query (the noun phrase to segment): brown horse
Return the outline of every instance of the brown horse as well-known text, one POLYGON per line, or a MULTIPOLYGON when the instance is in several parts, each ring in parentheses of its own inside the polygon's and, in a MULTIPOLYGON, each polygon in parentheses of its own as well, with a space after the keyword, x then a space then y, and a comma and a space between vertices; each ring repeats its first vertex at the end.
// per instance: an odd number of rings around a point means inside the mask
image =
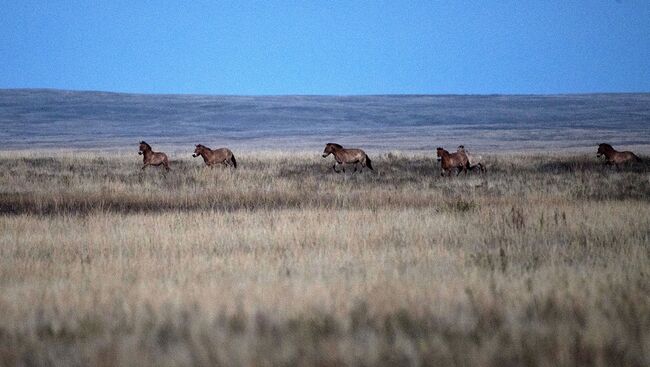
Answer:
POLYGON ((138 154, 143 156, 143 164, 142 170, 144 170, 146 166, 150 165, 154 166, 158 166, 163 165, 168 172, 170 170, 168 157, 165 153, 161 152, 154 152, 149 144, 142 140, 139 144, 139 150, 138 154))
POLYGON ((332 143, 327 143, 322 156, 324 158, 331 154, 335 157, 335 162, 332 168, 337 173, 341 173, 336 168, 337 164, 342 167, 342 171, 345 172, 345 168, 342 164, 354 164, 354 172, 357 172, 357 163, 361 165, 361 172, 363 167, 367 167, 371 170, 374 170, 372 166, 371 160, 363 150, 359 149, 347 149, 338 144, 332 143))
POLYGON ((624 151, 620 152, 616 150, 609 144, 601 143, 598 148, 597 153, 597 157, 605 156, 607 164, 611 164, 615 165, 618 170, 621 164, 634 161, 641 162, 641 159, 633 153, 629 151, 624 151))
POLYGON ((466 154, 463 152, 450 153, 446 150, 438 146, 437 151, 437 155, 438 159, 441 163, 441 176, 445 176, 445 172, 450 173, 454 168, 458 169, 457 175, 459 175, 461 171, 467 172, 468 160, 466 154))
POLYGON ((222 164, 227 167, 232 166, 233 168, 237 168, 237 163, 235 157, 230 149, 226 148, 221 148, 213 150, 201 144, 197 144, 195 148, 194 154, 191 155, 195 157, 201 156, 207 166, 212 167, 216 164, 222 164))
POLYGON ((467 157, 468 163, 467 167, 469 170, 473 170, 477 167, 481 173, 486 172, 486 169, 483 163, 483 158, 479 155, 470 154, 465 148, 464 145, 459 145, 457 149, 458 154, 459 153, 463 153, 467 157))

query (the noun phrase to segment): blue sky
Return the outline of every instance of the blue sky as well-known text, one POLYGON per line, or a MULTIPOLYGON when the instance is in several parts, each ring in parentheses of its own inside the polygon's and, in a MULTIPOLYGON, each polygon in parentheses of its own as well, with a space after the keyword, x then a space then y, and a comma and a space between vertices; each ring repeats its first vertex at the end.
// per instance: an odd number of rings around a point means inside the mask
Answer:
POLYGON ((502 94, 608 92, 650 92, 650 0, 535 1, 256 1, 54 1, 6 1, 0 13, 0 88, 49 88, 152 93, 243 94, 502 94))

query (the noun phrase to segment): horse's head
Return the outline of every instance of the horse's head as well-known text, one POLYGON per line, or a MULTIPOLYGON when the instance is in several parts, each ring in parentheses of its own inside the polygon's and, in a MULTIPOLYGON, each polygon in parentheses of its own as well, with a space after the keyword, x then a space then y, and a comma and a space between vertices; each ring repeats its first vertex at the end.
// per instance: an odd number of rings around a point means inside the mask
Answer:
POLYGON ((439 147, 436 149, 437 155, 437 160, 440 161, 441 161, 443 156, 448 152, 441 147, 439 147))
POLYGON ((613 150, 613 148, 610 144, 604 143, 600 143, 597 152, 597 157, 602 157, 600 156, 605 155, 613 150))
POLYGON ((195 148, 194 152, 192 155, 192 157, 197 157, 203 153, 206 147, 201 144, 197 144, 195 148))
POLYGON ((139 149, 138 154, 140 155, 144 154, 145 151, 150 151, 151 149, 150 145, 145 142, 146 141, 141 141, 139 144, 139 149))
POLYGON ((342 147, 342 146, 338 144, 332 143, 327 143, 325 147, 324 151, 322 155, 323 158, 327 157, 329 154, 333 154, 336 151, 343 148, 342 147))

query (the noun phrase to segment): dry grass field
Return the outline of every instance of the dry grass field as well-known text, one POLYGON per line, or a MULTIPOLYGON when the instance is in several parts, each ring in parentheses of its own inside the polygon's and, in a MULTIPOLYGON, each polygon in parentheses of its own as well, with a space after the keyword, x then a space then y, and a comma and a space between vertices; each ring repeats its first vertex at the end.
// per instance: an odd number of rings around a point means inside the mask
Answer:
POLYGON ((108 157, 88 153, 48 154, 0 153, 0 365, 176 366, 181 365, 268 366, 272 365, 549 366, 596 365, 649 366, 650 360, 650 159, 619 171, 604 167, 594 155, 488 155, 488 173, 442 179, 434 156, 394 153, 372 157, 378 172, 338 175, 330 171, 332 162, 314 154, 300 154, 299 159, 273 152, 238 156, 239 170, 204 168, 200 159, 173 160, 171 173, 154 168, 141 173, 137 154, 108 157))

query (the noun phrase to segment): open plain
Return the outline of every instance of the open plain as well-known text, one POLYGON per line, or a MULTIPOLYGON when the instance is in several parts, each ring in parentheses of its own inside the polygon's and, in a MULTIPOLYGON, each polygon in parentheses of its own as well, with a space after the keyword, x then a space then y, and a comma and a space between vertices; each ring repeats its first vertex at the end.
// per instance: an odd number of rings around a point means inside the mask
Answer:
POLYGON ((148 168, 142 173, 137 154, 4 152, 0 158, 0 365, 459 365, 602 365, 644 366, 650 364, 650 158, 618 171, 599 162, 593 154, 487 154, 487 172, 442 179, 434 155, 396 152, 372 156, 376 172, 334 174, 330 162, 316 153, 252 153, 238 155, 239 169, 207 168, 189 156, 172 159, 170 172, 148 168))
POLYGON ((527 96, 287 96, 283 97, 165 96, 43 90, 1 90, 0 103, 0 365, 48 365, 147 366, 214 365, 237 366, 280 365, 540 366, 609 365, 648 366, 650 359, 650 94, 527 96), (484 158, 487 171, 442 179, 434 148, 440 145, 452 151, 460 144, 484 158), (332 160, 319 157, 327 141, 366 149, 376 170, 356 174, 333 174, 332 160), (190 158, 196 143, 233 149, 239 168, 205 168, 201 158, 190 158), (634 151, 644 160, 616 170, 596 158, 596 146, 603 142, 634 151), (142 156, 136 155, 140 139, 169 154, 171 171, 150 167, 141 172, 142 156))
POLYGON ((576 367, 650 367, 650 1, 213 1, 40 1, 4 1, 0 9, 0 367, 213 367, 576 367))

